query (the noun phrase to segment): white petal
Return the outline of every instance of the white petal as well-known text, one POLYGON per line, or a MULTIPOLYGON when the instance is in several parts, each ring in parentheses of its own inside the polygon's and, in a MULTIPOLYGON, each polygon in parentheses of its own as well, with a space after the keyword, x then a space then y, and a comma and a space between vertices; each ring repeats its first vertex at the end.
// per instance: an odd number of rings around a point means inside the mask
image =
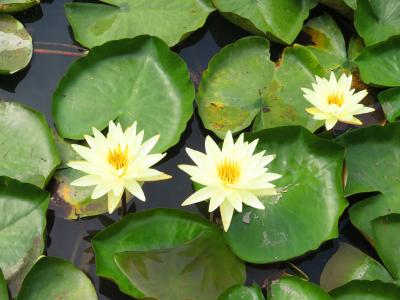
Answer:
POLYGON ((193 194, 182 203, 182 206, 190 205, 196 203, 203 201, 210 198, 213 194, 215 190, 212 188, 208 187, 204 187, 193 194))
POLYGON ((242 202, 240 194, 236 192, 232 192, 227 198, 230 203, 238 212, 242 212, 242 202))
POLYGON ((209 212, 211 212, 218 208, 224 201, 225 199, 225 195, 222 193, 216 193, 211 197, 209 205, 209 212))
POLYGON ((107 193, 112 189, 112 186, 109 184, 98 184, 93 191, 91 197, 93 199, 97 199, 101 197, 107 193))
POLYGON ((333 118, 329 118, 331 119, 327 119, 325 122, 326 129, 329 130, 333 128, 337 122, 337 119, 333 118))
POLYGON ((96 156, 96 152, 95 152, 90 148, 80 145, 76 144, 72 144, 71 146, 75 152, 79 154, 82 158, 88 161, 98 161, 98 157, 96 156))
POLYGON ((158 141, 160 136, 161 135, 156 135, 144 142, 141 147, 140 152, 142 155, 146 155, 151 152, 151 151, 154 147, 158 141))
POLYGON ((116 195, 111 191, 108 194, 108 209, 110 214, 117 208, 120 201, 122 197, 123 191, 120 194, 116 195))
POLYGON ((147 169, 141 172, 140 172, 139 176, 135 178, 134 179, 139 182, 152 181, 166 180, 171 178, 173 177, 169 175, 154 169, 147 169))
POLYGON ((234 147, 233 137, 231 131, 229 130, 226 134, 224 140, 222 150, 223 155, 226 155, 232 152, 232 150, 234 147))
POLYGON ((227 231, 230 225, 232 218, 234 210, 234 208, 230 203, 229 201, 225 201, 221 204, 220 208, 221 216, 224 229, 224 231, 227 231))
POLYGON ((92 174, 100 174, 104 171, 102 169, 86 161, 70 161, 67 165, 72 168, 75 169, 79 170, 85 173, 92 174))
POLYGON ((241 198, 243 203, 245 203, 245 204, 258 209, 263 209, 265 208, 263 204, 258 198, 257 196, 250 192, 244 191, 240 191, 241 198))
POLYGON ((144 201, 146 200, 144 193, 141 187, 137 181, 135 180, 130 180, 125 182, 125 186, 128 191, 134 196, 138 198, 139 200, 144 201))
POLYGON ((207 170, 208 160, 207 156, 205 154, 195 150, 188 148, 186 148, 186 151, 189 156, 197 166, 203 170, 207 170))
POLYGON ((148 168, 154 165, 160 161, 165 157, 166 153, 162 154, 158 154, 158 153, 156 154, 151 154, 146 156, 144 160, 140 165, 144 168, 148 168))
POLYGON ((72 182, 71 183, 72 186, 79 186, 83 187, 86 186, 91 186, 99 184, 99 180, 100 181, 98 177, 93 175, 87 175, 77 179, 72 182))
POLYGON ((208 156, 214 160, 212 161, 217 161, 221 159, 222 155, 222 153, 220 149, 213 139, 209 136, 207 136, 205 140, 205 149, 208 156))

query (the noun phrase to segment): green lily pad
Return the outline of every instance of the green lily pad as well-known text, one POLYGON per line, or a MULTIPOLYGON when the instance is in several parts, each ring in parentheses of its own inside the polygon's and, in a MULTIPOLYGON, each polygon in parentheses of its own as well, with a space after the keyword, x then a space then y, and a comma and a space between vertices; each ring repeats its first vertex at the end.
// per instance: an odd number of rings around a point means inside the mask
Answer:
POLYGON ((378 217, 393 213, 400 213, 400 204, 398 200, 398 196, 400 192, 399 180, 400 176, 400 141, 398 137, 400 136, 400 124, 392 123, 386 126, 374 126, 353 130, 341 136, 337 141, 339 143, 345 147, 345 156, 347 172, 347 184, 345 190, 347 196, 367 192, 380 192, 381 194, 373 195, 362 201, 356 203, 350 208, 349 213, 351 221, 370 242, 374 245, 374 240, 372 232, 371 221, 378 217))
POLYGON ((210 231, 205 231, 193 240, 181 245, 166 249, 145 251, 124 252, 115 254, 115 261, 119 268, 129 279, 134 286, 148 297, 152 297, 156 299, 171 300, 202 299, 216 299, 227 288, 245 280, 245 275, 243 271, 243 263, 238 260, 228 249, 221 235, 210 231))
POLYGON ((388 39, 389 38, 400 34, 400 2, 397 0, 358 0, 357 8, 355 12, 354 24, 358 33, 364 40, 367 46, 379 43, 388 39))
POLYGON ((74 300, 78 299, 93 300, 98 300, 97 295, 92 283, 88 277, 71 263, 60 258, 52 257, 42 257, 33 267, 25 279, 22 286, 19 294, 16 300, 60 299, 65 300, 74 300))
POLYGON ((399 280, 400 278, 400 262, 398 259, 398 252, 400 248, 400 240, 399 236, 400 224, 400 214, 391 214, 389 215, 383 216, 376 219, 371 222, 375 244, 375 246, 379 256, 392 275, 394 279, 399 280))
POLYGON ((219 300, 236 300, 240 299, 247 300, 265 300, 265 299, 262 292, 260 287, 255 284, 251 287, 238 285, 236 285, 226 290, 218 299, 219 300))
POLYGON ((10 178, 0 176, 0 267, 4 274, 5 278, 9 283, 9 287, 13 294, 16 294, 23 279, 38 258, 42 253, 44 245, 44 232, 46 224, 46 213, 49 202, 49 194, 33 185, 20 182, 10 178))
POLYGON ((212 0, 215 7, 229 20, 233 23, 254 34, 259 35, 265 35, 279 42, 287 44, 291 44, 295 39, 301 30, 304 20, 309 16, 309 10, 317 4, 316 0, 305 0, 301 1, 295 0, 278 0, 280 1, 270 0, 257 1, 251 0, 212 0))
POLYGON ((177 143, 193 112, 194 86, 190 80, 187 67, 181 58, 170 50, 167 45, 158 38, 145 36, 110 42, 102 46, 93 48, 87 56, 73 63, 65 76, 61 81, 53 97, 53 116, 60 135, 64 138, 75 139, 83 139, 84 134, 92 134, 92 127, 102 130, 108 126, 109 120, 115 120, 125 127, 130 126, 136 119, 139 129, 145 129, 145 139, 160 133, 160 139, 153 151, 162 152, 177 143))
POLYGON ((399 86, 394 88, 388 89, 378 94, 378 98, 381 105, 386 118, 389 122, 395 122, 398 117, 400 117, 400 90, 399 86))
MULTIPOLYGON (((213 239, 220 239, 221 232, 219 228, 202 217, 181 210, 169 209, 154 209, 128 215, 95 236, 92 240, 96 259, 97 275, 111 279, 117 283, 121 291, 136 298, 143 298, 148 290, 148 283, 145 279, 144 273, 139 274, 142 270, 146 270, 143 259, 136 262, 142 264, 136 271, 132 269, 129 276, 135 276, 135 285, 125 275, 117 265, 115 259, 116 255, 123 252, 142 252, 143 256, 159 253, 162 259, 176 255, 175 252, 190 246, 191 242, 202 234, 213 235, 213 239), (142 276, 139 281, 137 276, 142 276)), ((244 264, 238 260, 226 249, 221 250, 220 241, 215 241, 219 246, 214 245, 206 250, 207 254, 214 262, 214 255, 220 258, 221 252, 226 257, 222 260, 226 260, 228 269, 235 267, 234 276, 229 278, 228 274, 220 273, 221 278, 225 276, 230 279, 230 285, 223 288, 220 292, 235 284, 244 284, 245 274, 244 264)), ((166 274, 159 274, 153 273, 156 262, 148 261, 150 270, 157 280, 166 274)), ((194 284, 204 284, 212 290, 211 286, 213 282, 204 281, 200 282, 196 275, 194 284)), ((126 255, 121 255, 116 260, 127 259, 126 255)), ((151 289, 162 288, 156 285, 151 289)), ((222 268, 220 264, 216 264, 217 268, 222 268)), ((197 252, 188 254, 195 256, 197 252)), ((168 278, 169 281, 177 278, 168 278)), ((207 275, 203 278, 207 281, 207 275)), ((133 257, 131 263, 135 261, 133 257)), ((149 276, 148 280, 153 280, 149 276)))
POLYGON ((312 19, 304 25, 302 31, 306 33, 311 39, 313 45, 307 47, 315 54, 321 65, 328 70, 333 70, 339 67, 347 61, 347 56, 344 38, 339 27, 337 25, 331 16, 325 14, 316 18, 312 19))
POLYGON ((298 45, 294 45, 293 47, 289 47, 284 50, 282 58, 275 71, 273 81, 266 93, 263 105, 253 124, 253 131, 258 131, 263 129, 289 125, 300 125, 305 127, 311 131, 315 131, 323 125, 323 121, 313 119, 305 110, 310 104, 303 96, 302 88, 311 87, 311 83, 315 82, 315 75, 324 76, 326 72, 319 62, 315 55, 306 47, 298 45))
POLYGON ((353 34, 351 38, 350 39, 348 49, 348 60, 351 65, 352 69, 358 72, 358 68, 355 62, 356 58, 360 55, 365 47, 363 40, 357 35, 353 34))
POLYGON ((0 268, 0 299, 8 300, 9 298, 8 293, 7 284, 5 280, 4 276, 0 268))
MULTIPOLYGON (((0 74, 12 74, 26 67, 30 62, 32 55, 32 38, 21 23, 11 15, 0 15, 0 74)), ((1 6, 4 4, 0 4, 0 13, 1 11, 1 6)))
POLYGON ((66 4, 65 9, 66 15, 74 33, 75 39, 84 46, 91 48, 112 40, 116 40, 126 38, 131 38, 142 35, 150 35, 158 37, 163 40, 170 46, 174 46, 186 37, 192 32, 203 26, 208 16, 214 9, 209 0, 175 0, 171 1, 167 0, 152 0, 151 3, 146 0, 100 0, 105 4, 75 2, 66 4))
POLYGON ((238 132, 248 127, 261 108, 266 91, 272 80, 274 69, 274 63, 269 60, 269 42, 265 38, 257 37, 247 37, 239 40, 234 43, 227 46, 211 59, 207 70, 203 73, 197 96, 196 98, 200 116, 206 128, 216 133, 219 137, 223 138, 228 130, 234 132, 238 132))
POLYGON ((400 37, 394 37, 384 42, 368 47, 366 47, 356 60, 356 62, 359 68, 362 80, 367 84, 373 84, 381 86, 400 86, 400 70, 397 65, 400 65, 400 37))
POLYGON ((353 19, 354 13, 355 8, 356 10, 356 6, 357 0, 318 0, 318 2, 323 4, 335 10, 349 19, 353 19))
POLYGON ((260 198, 266 209, 261 210, 246 206, 242 212, 234 215, 229 229, 226 234, 226 238, 233 252, 243 260, 254 263, 268 263, 282 261, 304 254, 308 251, 316 249, 325 241, 338 236, 338 219, 347 205, 342 193, 342 180, 343 148, 334 143, 317 137, 302 127, 289 126, 265 130, 254 134, 246 134, 246 140, 251 141, 259 138, 258 151, 266 150, 267 154, 276 154, 276 158, 272 162, 270 168, 272 172, 282 174, 282 178, 273 182, 282 190, 280 195, 260 198))
POLYGON ((1 0, 0 7, 0 13, 10 13, 22 11, 30 8, 40 3, 40 0, 1 0))
POLYGON ((332 299, 323 289, 316 285, 294 276, 285 276, 281 278, 272 282, 269 288, 267 296, 267 300, 310 300, 308 299, 317 300, 330 300, 332 299))
POLYGON ((0 101, 0 155, 1 159, 0 170, 0 175, 17 179, 20 181, 37 185, 39 187, 45 186, 51 176, 53 171, 60 162, 59 155, 50 129, 43 115, 42 114, 15 102, 6 102, 0 101))
POLYGON ((321 287, 327 291, 337 288, 353 280, 380 280, 384 282, 393 282, 393 279, 384 266, 360 250, 346 243, 341 243, 338 250, 329 260, 326 264, 321 274, 320 283, 321 287))
POLYGON ((331 295, 333 299, 342 300, 398 300, 400 297, 400 287, 390 283, 386 283, 379 281, 372 281, 356 280, 347 284, 332 291, 331 295))

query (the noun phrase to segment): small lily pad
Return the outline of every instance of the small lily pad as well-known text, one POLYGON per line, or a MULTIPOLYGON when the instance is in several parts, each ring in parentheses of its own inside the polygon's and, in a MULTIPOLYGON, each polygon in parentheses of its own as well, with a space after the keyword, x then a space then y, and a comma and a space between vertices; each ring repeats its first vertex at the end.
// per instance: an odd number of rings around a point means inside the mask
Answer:
POLYGON ((252 287, 237 285, 230 288, 223 293, 218 299, 219 300, 236 300, 240 299, 247 300, 265 300, 261 288, 256 284, 255 283, 252 287))
POLYGON ((304 300, 308 299, 317 300, 330 300, 332 299, 323 289, 316 285, 294 276, 285 276, 281 278, 272 282, 268 290, 267 299, 270 300, 304 300))
POLYGON ((52 257, 41 257, 26 277, 24 281, 19 294, 16 300, 27 300, 50 299, 75 300, 79 299, 90 300, 98 300, 96 292, 90 279, 81 271, 69 262, 60 258, 52 257))
POLYGON ((40 3, 40 0, 1 0, 0 7, 0 13, 10 13, 22 11, 30 8, 40 3))
POLYGON ((390 122, 395 122, 398 117, 400 117, 400 87, 394 87, 396 88, 391 88, 384 91, 378 94, 378 98, 384 112, 386 119, 390 122))
POLYGON ((394 284, 377 281, 356 280, 334 290, 330 293, 333 299, 342 300, 396 300, 400 299, 400 287, 394 284))
MULTIPOLYGON (((0 15, 0 74, 12 74, 26 67, 30 62, 32 55, 32 38, 20 22, 10 15, 0 15)), ((1 6, 4 4, 0 4, 0 12, 1 10, 1 6)))
POLYGON ((174 46, 187 36, 192 32, 203 26, 208 16, 214 9, 209 0, 153 0, 149 2, 148 0, 102 0, 103 4, 97 3, 73 2, 65 4, 65 11, 77 41, 83 45, 90 48, 101 45, 108 41, 134 37, 142 35, 150 35, 158 37, 163 40, 170 46, 174 46))

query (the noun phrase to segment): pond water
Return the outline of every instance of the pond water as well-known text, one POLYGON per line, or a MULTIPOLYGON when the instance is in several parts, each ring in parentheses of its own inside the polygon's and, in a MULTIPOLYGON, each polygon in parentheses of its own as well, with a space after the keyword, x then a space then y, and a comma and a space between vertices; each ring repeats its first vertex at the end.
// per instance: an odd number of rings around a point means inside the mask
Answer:
MULTIPOLYGON (((11 76, 0 76, 0 99, 21 102, 45 114, 49 124, 53 124, 51 113, 51 97, 60 79, 73 61, 77 59, 81 53, 79 47, 75 46, 64 12, 63 6, 66 0, 44 1, 41 6, 29 10, 16 16, 26 25, 34 40, 35 53, 29 68, 11 76), (70 55, 55 54, 50 51, 67 51, 70 55)), ((122 300, 131 298, 119 292, 117 286, 110 281, 98 278, 95 274, 94 258, 90 246, 90 236, 120 217, 116 213, 109 217, 107 215, 75 221, 64 220, 51 208, 48 214, 48 235, 46 251, 47 255, 62 257, 72 262, 87 273, 95 284, 100 299, 122 300)), ((129 211, 139 211, 157 207, 180 208, 180 203, 193 192, 189 177, 177 169, 176 165, 190 162, 184 151, 185 147, 202 150, 206 133, 196 113, 195 113, 182 137, 180 143, 168 151, 168 158, 159 166, 160 170, 173 175, 173 179, 167 182, 158 182, 145 185, 144 189, 148 199, 146 203, 138 202, 130 204, 129 211)), ((248 34, 224 20, 219 14, 215 13, 210 16, 205 27, 194 34, 181 45, 174 49, 187 63, 191 71, 192 78, 195 83, 199 81, 202 72, 207 66, 209 60, 222 47, 248 34)), ((318 250, 291 261, 309 276, 311 281, 318 283, 320 274, 329 257, 337 250, 339 240, 325 242, 318 250)), ((248 265, 247 267, 247 284, 255 282, 261 285, 280 274, 288 264, 267 265, 248 265)), ((346 212, 340 222, 340 240, 349 242, 377 258, 374 252, 349 221, 346 212)), ((282 46, 273 44, 272 49, 273 58, 276 58, 282 46)), ((182 208, 200 213, 199 207, 194 206, 182 208)), ((338 21, 347 36, 346 22, 338 21)), ((313 11, 313 15, 318 15, 320 11, 313 11)), ((299 199, 300 202, 308 199, 299 199)))

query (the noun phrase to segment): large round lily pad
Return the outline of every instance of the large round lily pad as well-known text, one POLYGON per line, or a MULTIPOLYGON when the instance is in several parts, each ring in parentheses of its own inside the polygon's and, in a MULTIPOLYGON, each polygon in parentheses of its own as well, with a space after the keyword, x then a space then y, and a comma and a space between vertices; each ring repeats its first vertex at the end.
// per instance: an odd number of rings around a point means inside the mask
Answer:
POLYGON ((342 192, 342 179, 343 149, 335 143, 317 137, 302 127, 289 126, 265 130, 254 134, 245 135, 248 141, 259 139, 257 150, 264 150, 269 154, 276 154, 276 158, 272 162, 269 169, 273 172, 282 174, 282 177, 274 182, 282 193, 276 196, 260 198, 266 209, 261 210, 246 206, 242 212, 234 215, 229 229, 226 234, 226 238, 234 253, 246 261, 256 263, 268 263, 287 260, 318 248, 321 243, 338 236, 338 219, 347 205, 342 192))
POLYGON ((334 290, 330 293, 333 299, 342 300, 396 300, 400 299, 400 287, 394 284, 377 281, 356 280, 334 290))
POLYGON ((371 221, 378 217, 393 213, 400 213, 400 201, 398 201, 398 196, 400 192, 399 180, 400 176, 400 124, 396 123, 392 123, 384 127, 378 126, 372 126, 351 131, 341 136, 337 141, 345 147, 345 156, 347 172, 347 183, 345 191, 345 195, 351 195, 368 192, 379 192, 380 194, 370 196, 365 200, 358 202, 351 207, 349 211, 351 221, 373 245, 374 241, 372 232, 371 221))
POLYGON ((75 300, 79 299, 90 300, 98 300, 96 292, 89 278, 81 271, 69 262, 60 258, 52 257, 43 257, 37 262, 26 277, 24 281, 19 294, 16 300, 30 300, 49 299, 75 300))
MULTIPOLYGON (((30 62, 32 55, 32 38, 21 23, 12 16, 10 15, 4 15, 0 14, 0 74, 12 74, 26 67, 30 62)), ((0 5, 0 12, 1 10, 1 4, 0 5)))
POLYGON ((1 0, 0 7, 0 13, 4 13, 4 12, 8 13, 22 11, 34 6, 40 3, 40 0, 1 0))
POLYGON ((317 4, 315 0, 304 0, 300 1, 296 0, 264 0, 260 1, 248 0, 211 0, 216 8, 230 21, 254 34, 261 35, 265 35, 285 44, 291 44, 297 36, 303 25, 303 21, 309 16, 309 10, 317 4))
POLYGON ((367 46, 375 44, 386 40, 389 38, 400 34, 400 2, 397 0, 358 0, 357 7, 355 11, 355 17, 354 22, 357 32, 363 39, 367 46))
POLYGON ((209 0, 154 0, 150 1, 146 0, 102 0, 103 4, 97 3, 87 3, 79 2, 67 3, 65 7, 67 17, 71 25, 76 40, 83 45, 89 48, 100 45, 108 41, 126 38, 131 38, 145 34, 159 37, 166 42, 169 46, 173 46, 178 43, 190 33, 203 26, 208 16, 214 9, 209 0))
POLYGON ((384 282, 393 282, 393 279, 384 266, 360 250, 346 243, 341 243, 338 250, 329 260, 326 264, 321 275, 320 282, 321 287, 328 291, 339 287, 353 280, 380 280, 384 282))
POLYGON ((49 202, 49 194, 46 192, 30 184, 22 183, 6 177, 0 177, 0 267, 4 274, 5 278, 9 283, 11 291, 14 293, 18 290, 22 280, 38 258, 42 253, 44 245, 44 232, 46 224, 46 212, 49 202))
POLYGON ((135 38, 110 42, 99 47, 93 48, 87 56, 73 63, 65 76, 61 81, 53 97, 53 116, 60 135, 65 138, 76 139, 82 139, 85 134, 91 134, 93 126, 100 130, 106 128, 111 119, 121 123, 123 127, 130 126, 136 119, 139 129, 145 129, 145 139, 160 133, 160 139, 153 151, 164 151, 179 141, 180 134, 184 131, 186 124, 193 112, 194 88, 189 76, 188 70, 183 60, 169 49, 167 45, 158 38, 145 36, 135 38))
POLYGON ((13 102, 4 102, 0 101, 0 155, 1 159, 0 168, 0 175, 6 176, 17 179, 21 181, 34 184, 42 188, 48 181, 55 168, 60 162, 59 155, 50 129, 43 115, 20 104, 13 102))
MULTIPOLYGON (((115 281, 123 292, 138 298, 159 293, 158 289, 165 291, 160 281, 178 283, 166 286, 171 291, 167 291, 169 296, 178 295, 183 296, 182 292, 189 293, 188 287, 202 293, 216 293, 217 289, 221 293, 232 285, 244 283, 245 277, 244 264, 234 256, 223 243, 220 229, 202 217, 181 210, 167 209, 155 209, 128 215, 95 236, 93 242, 96 260, 97 274, 115 281), (222 265, 214 261, 216 260, 224 261, 222 265), (204 254, 200 253, 198 249, 204 249, 204 254), (207 273, 201 273, 202 268, 207 273), (186 272, 192 272, 192 277, 186 272), (171 266, 171 261, 176 266, 171 266)), ((187 298, 174 298, 178 300, 182 300, 187 298)))
POLYGON ((332 298, 322 289, 318 286, 314 284, 294 276, 286 276, 272 282, 269 288, 267 296, 267 300, 306 300, 310 299, 315 300, 331 300, 332 298))

